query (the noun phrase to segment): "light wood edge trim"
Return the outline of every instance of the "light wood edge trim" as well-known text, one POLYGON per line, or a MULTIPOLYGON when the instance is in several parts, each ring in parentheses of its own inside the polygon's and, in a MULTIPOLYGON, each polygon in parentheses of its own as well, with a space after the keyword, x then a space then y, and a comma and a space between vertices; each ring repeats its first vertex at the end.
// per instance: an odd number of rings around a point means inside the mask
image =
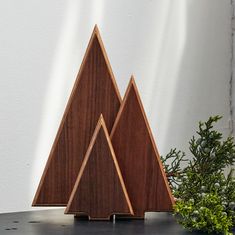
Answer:
POLYGON ((109 134, 103 117, 102 115, 100 119, 101 120, 101 124, 102 126, 107 140, 111 153, 114 163, 121 185, 127 203, 130 211, 130 214, 132 215, 134 214, 132 206, 128 195, 124 181, 120 170, 119 165, 117 161, 117 159, 113 148, 109 134))
POLYGON ((127 97, 128 98, 131 87, 131 81, 130 81, 127 88, 122 102, 118 112, 112 128, 110 135, 110 139, 112 140, 113 136, 118 124, 120 119, 122 115, 122 113, 127 101, 127 97))
POLYGON ((122 101, 122 99, 118 88, 114 74, 112 70, 112 68, 109 60, 107 54, 106 49, 105 49, 103 41, 100 35, 100 33, 97 25, 95 25, 94 31, 96 35, 100 45, 104 58, 106 62, 107 68, 108 66, 109 73, 111 77, 112 82, 114 86, 115 91, 118 97, 120 104, 122 101))
POLYGON ((150 126, 149 122, 148 121, 146 113, 139 94, 137 86, 135 82, 134 76, 132 74, 130 83, 131 82, 134 88, 139 104, 142 111, 143 116, 145 121, 146 126, 148 130, 149 135, 152 143, 153 149, 154 147, 155 154, 157 161, 159 164, 160 169, 166 186, 168 193, 169 196, 172 204, 173 206, 175 203, 175 201, 171 191, 170 188, 162 163, 160 159, 160 155, 155 142, 150 126))
POLYGON ((113 126, 113 127, 110 135, 111 141, 114 134, 121 116, 126 103, 130 92, 132 87, 133 87, 137 98, 137 100, 140 106, 144 119, 150 138, 156 157, 156 159, 159 165, 168 193, 169 196, 172 204, 173 206, 175 203, 175 201, 172 194, 165 172, 163 168, 162 162, 161 162, 159 153, 155 143, 151 129, 145 112, 139 93, 135 81, 133 74, 130 79, 129 83, 124 96, 123 101, 120 108, 113 126))
MULTIPOLYGON (((71 93, 68 100, 62 119, 60 124, 54 141, 47 161, 37 189, 32 203, 32 206, 38 206, 37 201, 44 181, 51 161, 52 159, 53 154, 59 139, 62 130, 69 110, 74 96, 75 95, 75 91, 79 83, 81 75, 82 72, 89 52, 93 42, 93 41, 96 36, 100 44, 102 52, 106 62, 112 81, 117 95, 120 103, 122 102, 122 101, 112 70, 101 38, 97 25, 95 25, 94 29, 91 36, 84 56, 77 76, 71 93)), ((45 204, 46 207, 49 204, 45 204)), ((42 204, 39 205, 42 206, 42 204)))
POLYGON ((71 194, 69 198, 69 199, 65 212, 65 214, 69 213, 69 210, 75 195, 77 188, 79 184, 84 171, 87 163, 89 159, 89 157, 93 147, 98 134, 101 127, 101 123, 100 119, 99 119, 95 129, 89 145, 83 161, 80 169, 74 186, 71 194))

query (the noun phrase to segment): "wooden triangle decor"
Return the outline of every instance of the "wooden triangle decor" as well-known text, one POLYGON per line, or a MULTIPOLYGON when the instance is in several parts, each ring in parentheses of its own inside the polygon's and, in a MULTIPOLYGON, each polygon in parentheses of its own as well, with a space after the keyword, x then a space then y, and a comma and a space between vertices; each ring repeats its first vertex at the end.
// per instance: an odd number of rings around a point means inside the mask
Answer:
POLYGON ((111 139, 113 146, 123 177, 133 208, 135 217, 144 218, 144 213, 148 211, 171 211, 173 207, 174 202, 160 158, 145 114, 144 109, 139 96, 133 76, 131 79, 111 133, 111 139))
POLYGON ((33 202, 33 206, 66 206, 65 214, 88 215, 90 219, 109 219, 112 214, 128 215, 133 217, 144 218, 144 213, 150 211, 171 211, 174 203, 164 170, 153 138, 133 76, 131 79, 123 101, 122 101, 97 27, 95 27, 78 74, 55 139, 33 202))
POLYGON ((110 215, 115 214, 133 214, 132 207, 127 193, 117 161, 115 155, 102 114, 97 125, 85 156, 80 170, 74 187, 69 200, 65 213, 74 214, 84 213, 88 215, 90 219, 109 219, 110 215))
POLYGON ((108 132, 110 132, 114 122, 120 106, 121 100, 109 62, 97 27, 95 27, 88 46, 73 89, 65 110, 62 120, 53 145, 45 168, 33 202, 33 206, 66 206, 73 188, 80 168, 89 144, 101 112, 105 118, 108 132))

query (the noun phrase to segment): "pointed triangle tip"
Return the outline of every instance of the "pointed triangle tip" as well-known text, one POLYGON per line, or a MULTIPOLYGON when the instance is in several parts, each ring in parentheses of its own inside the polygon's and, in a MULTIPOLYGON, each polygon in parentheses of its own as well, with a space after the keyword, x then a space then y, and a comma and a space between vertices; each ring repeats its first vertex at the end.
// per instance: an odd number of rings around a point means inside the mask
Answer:
POLYGON ((99 121, 97 122, 99 122, 101 126, 105 126, 105 123, 104 118, 102 113, 101 112, 99 119, 99 121))
POLYGON ((133 74, 132 73, 130 80, 130 81, 134 81, 135 79, 133 74))
POLYGON ((98 122, 97 126, 98 124, 100 128, 102 127, 106 135, 109 136, 106 124, 102 113, 101 112, 98 122))
POLYGON ((100 120, 104 119, 103 114, 101 113, 99 118, 100 120))
POLYGON ((97 25, 96 23, 93 30, 93 35, 97 35, 96 36, 100 35, 98 26, 97 25))
POLYGON ((130 81, 129 82, 129 86, 135 86, 136 88, 136 84, 134 75, 131 75, 130 81))
POLYGON ((128 87, 127 88, 126 93, 129 93, 131 89, 134 89, 137 94, 138 92, 138 91, 134 76, 132 74, 131 77, 129 81, 128 87))

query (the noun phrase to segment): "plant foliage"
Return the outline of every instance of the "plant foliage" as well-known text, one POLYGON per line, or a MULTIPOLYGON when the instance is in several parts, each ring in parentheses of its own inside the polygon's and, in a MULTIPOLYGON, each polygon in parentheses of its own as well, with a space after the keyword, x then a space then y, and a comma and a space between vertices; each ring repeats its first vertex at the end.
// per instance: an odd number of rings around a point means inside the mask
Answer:
POLYGON ((228 175, 224 174, 225 167, 231 167, 235 162, 235 146, 233 141, 233 137, 229 137, 225 140, 223 140, 222 134, 213 129, 213 124, 222 118, 219 116, 215 116, 210 118, 205 122, 199 122, 199 129, 197 132, 197 137, 193 136, 189 143, 189 149, 192 155, 188 161, 184 152, 173 149, 164 157, 161 157, 172 191, 176 199, 176 203, 174 209, 174 213, 179 223, 189 230, 198 230, 210 233, 217 233, 230 234, 231 230, 235 227, 235 182, 234 169, 231 169, 228 175))

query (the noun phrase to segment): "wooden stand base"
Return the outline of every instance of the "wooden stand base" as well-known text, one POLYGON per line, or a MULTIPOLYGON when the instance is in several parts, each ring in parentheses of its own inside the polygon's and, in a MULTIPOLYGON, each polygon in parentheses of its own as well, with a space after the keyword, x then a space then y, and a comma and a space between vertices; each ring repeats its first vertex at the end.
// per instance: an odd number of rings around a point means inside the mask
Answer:
POLYGON ((75 214, 74 217, 75 219, 80 220, 89 220, 89 216, 86 214, 81 214, 83 213, 79 214, 75 214))
POLYGON ((113 221, 114 217, 114 215, 111 215, 107 218, 93 218, 84 213, 79 213, 81 214, 77 213, 79 214, 74 215, 74 218, 77 220, 82 221, 86 220, 84 221, 113 221))
MULTIPOLYGON (((114 215, 110 215, 110 217, 106 218, 92 218, 86 214, 84 213, 79 213, 81 214, 77 213, 79 214, 74 215, 74 217, 76 220, 83 221, 113 221, 114 219, 114 215)), ((115 216, 115 220, 144 220, 145 218, 144 216, 140 217, 136 216, 124 215, 118 214, 116 215, 115 216)))
POLYGON ((142 216, 137 216, 123 215, 116 215, 115 218, 115 220, 144 220, 145 219, 144 215, 142 216))

